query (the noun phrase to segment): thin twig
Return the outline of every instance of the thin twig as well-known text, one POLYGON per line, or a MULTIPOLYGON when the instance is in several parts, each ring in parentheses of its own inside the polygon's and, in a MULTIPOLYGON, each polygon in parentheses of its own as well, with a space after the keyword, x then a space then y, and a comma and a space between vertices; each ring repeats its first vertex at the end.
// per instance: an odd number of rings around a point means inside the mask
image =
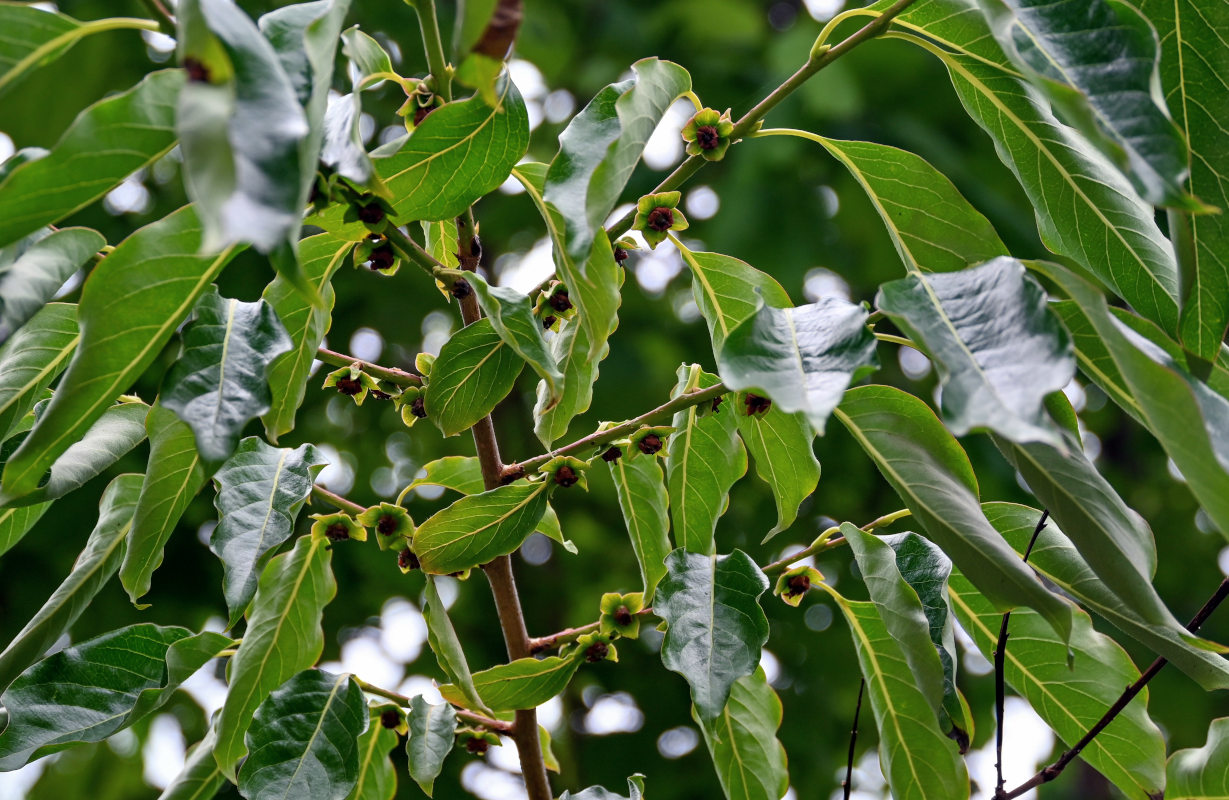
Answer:
POLYGON ((365 512, 367 508, 351 501, 344 497, 335 493, 320 485, 314 485, 312 488, 312 495, 329 503, 341 510, 353 516, 365 512))
MULTIPOLYGON (((512 731, 511 723, 493 719, 459 707, 454 707, 454 711, 457 717, 471 724, 483 727, 495 732, 510 735, 512 731)), ((351 676, 364 692, 387 699, 402 707, 408 707, 411 702, 411 698, 391 690, 371 684, 355 676, 351 676)))
POLYGON ((851 730, 848 750, 846 776, 843 783, 844 795, 844 800, 850 800, 852 788, 852 777, 855 755, 855 749, 858 732, 858 723, 865 687, 865 677, 860 680, 858 695, 851 730))
POLYGON ((423 379, 418 375, 395 368, 381 366, 352 356, 327 349, 322 347, 317 350, 316 359, 327 364, 340 367, 347 367, 355 363, 359 364, 362 370, 375 378, 404 387, 420 387, 423 379))
MULTIPOLYGON (((568 628, 543 637, 534 637, 530 639, 530 652, 535 655, 561 646, 574 641, 584 635, 597 631, 600 626, 600 620, 585 625, 572 628, 568 628)), ((652 607, 647 607, 636 613, 640 615, 648 615, 653 613, 652 607)))
POLYGON ((393 248, 405 258, 418 266, 434 278, 436 270, 446 268, 444 264, 436 259, 420 245, 394 225, 390 224, 384 229, 383 234, 393 248))
MULTIPOLYGON (((840 527, 830 527, 821 533, 813 543, 802 550, 794 552, 782 558, 763 567, 763 572, 768 575, 783 571, 793 564, 812 555, 844 545, 846 540, 842 537, 834 537, 840 527)), ((861 530, 868 532, 875 529, 889 525, 900 519, 912 515, 908 509, 902 509, 882 516, 862 526, 861 530)))

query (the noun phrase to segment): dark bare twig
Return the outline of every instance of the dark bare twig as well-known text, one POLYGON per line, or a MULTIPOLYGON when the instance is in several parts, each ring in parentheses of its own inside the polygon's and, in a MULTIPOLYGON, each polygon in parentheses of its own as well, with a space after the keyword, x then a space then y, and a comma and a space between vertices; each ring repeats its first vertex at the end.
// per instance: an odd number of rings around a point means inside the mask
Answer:
POLYGON ((855 749, 858 732, 858 723, 865 686, 864 677, 860 682, 857 701, 851 729, 847 760, 846 776, 843 783, 844 795, 844 800, 850 800, 852 788, 852 774, 855 756, 855 749))

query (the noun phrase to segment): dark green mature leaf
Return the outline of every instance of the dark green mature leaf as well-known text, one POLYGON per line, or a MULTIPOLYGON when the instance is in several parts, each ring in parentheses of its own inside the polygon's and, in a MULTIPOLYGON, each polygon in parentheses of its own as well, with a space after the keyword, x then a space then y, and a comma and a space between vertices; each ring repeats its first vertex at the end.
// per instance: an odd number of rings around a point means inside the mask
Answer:
POLYGON ((1229 794, 1229 718, 1220 718, 1213 721, 1209 727, 1205 747, 1177 751, 1170 757, 1166 769, 1167 782, 1166 796, 1174 800, 1216 800, 1229 794))
POLYGON ((67 365, 79 342, 75 304, 51 303, 44 307, 17 333, 0 354, 0 438, 4 438, 13 427, 43 395, 44 391, 67 365))
POLYGON ((803 413, 789 414, 775 407, 756 414, 747 414, 746 393, 739 393, 732 399, 727 399, 718 411, 734 415, 739 434, 754 460, 757 475, 770 487, 777 509, 777 522, 766 534, 764 541, 789 528, 797 518, 800 505, 815 489, 820 477, 820 465, 813 451, 814 431, 803 413))
POLYGON ((172 412, 155 403, 148 414, 145 425, 150 444, 150 457, 133 520, 132 532, 120 572, 120 579, 134 605, 149 590, 153 573, 162 562, 164 547, 186 508, 203 486, 210 473, 196 449, 195 438, 190 428, 172 412))
POLYGON ((0 555, 6 552, 24 537, 27 532, 32 528, 51 505, 53 501, 48 501, 27 506, 11 507, 0 509, 0 555))
POLYGON ((106 244, 105 238, 96 231, 86 228, 64 228, 51 233, 35 242, 10 264, 0 265, 0 344, 5 342, 49 301, 69 277, 106 244))
POLYGON ((980 0, 1002 49, 1065 118, 1127 172, 1140 196, 1153 205, 1199 210, 1203 207, 1181 188, 1187 173, 1186 144, 1172 119, 1152 91, 1158 77, 1159 49, 1156 34, 1138 9, 1116 0, 1084 0, 1040 3, 1035 0, 980 0))
MULTIPOLYGON (((472 674, 479 697, 487 707, 497 712, 534 708, 563 691, 585 657, 585 650, 579 648, 565 656, 551 656, 541 659, 527 657, 472 674)), ((463 705, 464 697, 454 685, 442 685, 439 690, 446 700, 463 705)))
MULTIPOLYGON (((1080 739, 1140 675, 1126 653, 1110 638, 1095 631, 1087 613, 1076 610, 1070 643, 1059 642, 1046 622, 1031 610, 1018 610, 1011 615, 1004 673, 1006 682, 1022 695, 1068 747, 1080 739), (1068 645, 1075 658, 1069 661, 1068 645)), ((1156 797, 1164 787, 1164 739, 1147 714, 1147 697, 1128 705, 1082 752, 1082 757, 1130 797, 1156 797)), ((990 659, 997 645, 1002 615, 957 571, 950 578, 950 596, 954 612, 981 652, 990 659)))
POLYGON ((157 800, 208 800, 213 797, 226 781, 214 758, 213 752, 217 739, 215 726, 211 724, 204 738, 189 752, 183 769, 165 788, 157 800))
POLYGON ((587 788, 576 794, 566 791, 560 796, 559 800, 643 800, 644 794, 644 775, 637 774, 628 778, 629 797, 625 798, 600 786, 587 788))
POLYGON ((362 691, 350 674, 336 675, 316 669, 307 669, 294 675, 270 694, 256 710, 246 737, 249 754, 239 773, 239 791, 249 800, 271 800, 293 796, 305 800, 344 800, 356 784, 359 772, 358 738, 367 728, 369 717, 362 691))
POLYGON ((423 571, 436 574, 449 574, 484 564, 499 556, 511 553, 535 530, 544 513, 549 492, 546 483, 518 482, 479 494, 464 497, 427 519, 415 532, 412 547, 423 571))
POLYGON ((210 632, 195 634, 184 628, 159 626, 147 623, 121 628, 58 652, 25 671, 0 697, 9 715, 9 725, 0 736, 0 770, 8 771, 76 742, 98 742, 142 718, 166 702, 178 686, 231 642, 227 636, 210 632))
POLYGON ((753 674, 739 679, 732 686, 729 701, 717 719, 707 722, 696 716, 727 800, 778 800, 788 791, 789 779, 786 764, 786 752, 776 735, 782 719, 781 701, 768 683, 763 668, 757 668, 753 674))
POLYGON ((959 437, 975 429, 988 428, 1011 440, 1023 442, 1040 441, 1062 446, 1061 437, 1044 409, 1044 396, 1065 387, 1074 375, 1075 365, 1070 339, 1056 316, 1047 307, 1045 292, 1019 261, 1004 257, 959 272, 930 275, 916 272, 880 287, 875 304, 907 334, 922 344, 937 367, 942 388, 942 411, 948 428, 959 437))
POLYGON ((867 194, 882 219, 903 262, 910 272, 943 272, 961 270, 968 265, 1007 255, 1008 251, 989 221, 962 196, 948 178, 923 159, 913 153, 877 143, 838 140, 816 137, 817 141, 845 166, 867 194))
POLYGON ((0 181, 0 247, 50 224, 58 221, 105 195, 135 171, 167 153, 175 143, 174 123, 175 99, 184 84, 183 70, 173 69, 152 72, 130 90, 104 99, 82 111, 47 155, 12 168, 0 181))
POLYGON ((1070 631, 1071 607, 1056 594, 1049 592, 986 519, 979 504, 977 482, 966 454, 923 402, 897 389, 884 386, 868 386, 851 390, 834 413, 867 453, 929 535, 975 584, 1002 609, 1023 605, 1038 610, 1064 640, 1070 631))
POLYGON ((425 605, 424 616, 427 626, 428 642, 443 673, 462 695, 466 706, 479 710, 487 710, 479 697, 463 648, 437 590, 434 576, 427 574, 424 591, 425 605))
POLYGON ((589 340, 587 331, 579 318, 563 322, 561 329, 551 341, 551 355, 564 377, 558 402, 547 408, 551 399, 549 388, 545 381, 539 381, 534 411, 536 437, 547 447, 566 433, 572 420, 588 409, 592 401, 593 387, 598 375, 599 364, 609 352, 608 344, 603 346, 595 357, 590 357, 588 348, 589 340))
POLYGON ((773 277, 735 258, 717 253, 695 252, 684 249, 681 254, 691 270, 693 281, 693 296, 708 326, 715 355, 721 351, 728 336, 743 323, 755 316, 762 304, 776 308, 788 308, 792 306, 789 296, 773 277))
POLYGON ((1071 335, 1079 368, 1086 376, 1105 392, 1107 396, 1142 425, 1146 425, 1141 407, 1130 391, 1108 350, 1088 318, 1073 300, 1053 301, 1050 306, 1061 319, 1071 335))
POLYGON ((466 430, 488 414, 511 390, 525 363, 493 328, 489 318, 484 318, 458 331, 443 346, 431 370, 431 378, 424 395, 424 407, 428 417, 448 437, 466 430))
POLYGON ((227 778, 235 781, 237 762, 247 753, 244 738, 254 711, 274 689, 293 674, 314 664, 323 650, 322 611, 336 593, 336 584, 331 571, 331 550, 323 537, 304 536, 298 540, 293 550, 275 558, 264 568, 242 643, 230 664, 229 691, 217 721, 218 735, 215 758, 227 778))
POLYGON ((542 325, 534 315, 529 297, 511 288, 489 286, 481 276, 475 273, 467 278, 473 289, 482 309, 490 320, 492 326, 501 339, 526 361, 543 380, 547 388, 544 410, 553 407, 559 400, 564 378, 547 347, 543 334, 542 325))
POLYGON ((210 538, 210 548, 224 564, 223 588, 230 614, 228 626, 233 626, 243 614, 256 591, 265 565, 271 553, 291 535, 297 514, 311 492, 314 478, 326 463, 311 444, 304 444, 295 449, 271 447, 258 437, 248 437, 241 442, 237 451, 213 476, 217 491, 214 503, 219 515, 219 521, 210 538))
POLYGON ((815 430, 822 433, 829 415, 850 383, 878 367, 875 338, 865 324, 867 312, 863 307, 835 297, 824 297, 815 303, 795 308, 778 309, 766 305, 730 332, 717 355, 719 373, 728 388, 751 390, 768 397, 784 412, 803 412, 815 430))
POLYGON ((53 400, 25 442, 4 467, 3 491, 17 497, 33 490, 48 466, 106 411, 107 407, 150 365, 201 294, 230 259, 231 250, 215 256, 200 256, 200 224, 190 206, 133 233, 97 266, 84 285, 77 314, 83 337, 53 400))
POLYGON ((880 762, 894 799, 899 800, 956 800, 969 797, 969 779, 955 743, 940 730, 930 704, 917 687, 901 648, 884 624, 874 603, 848 600, 829 589, 849 624, 880 739, 880 762))
POLYGON ((198 451, 207 462, 218 463, 231 457, 245 424, 271 409, 271 395, 267 375, 271 361, 294 347, 272 306, 262 300, 250 304, 222 297, 213 289, 205 293, 197 302, 193 319, 183 333, 183 353, 167 373, 160 403, 174 412, 194 430, 198 451))
MULTIPOLYGON (((667 442, 666 470, 670 504, 670 517, 676 545, 692 553, 710 554, 715 552, 714 534, 718 520, 727 508, 729 489, 747 472, 746 452, 736 433, 735 411, 728 405, 715 410, 693 406, 676 413, 671 423, 674 430, 667 442)), ((677 370, 678 384, 671 394, 673 399, 684 392, 710 387, 720 383, 716 376, 702 372, 699 366, 683 364, 677 370)), ((662 524, 665 525, 665 503, 660 507, 662 524)), ((646 591, 646 603, 652 593, 646 591)))
POLYGON ((668 669, 680 673, 692 687, 692 699, 699 718, 705 722, 715 720, 725 707, 733 684, 740 678, 752 674, 759 662, 761 648, 768 638, 769 625, 757 599, 768 587, 768 580, 750 557, 739 549, 723 556, 689 553, 679 548, 666 558, 667 574, 658 587, 653 611, 669 625, 661 650, 663 663, 668 669))
MULTIPOLYGON (((1229 687, 1229 662, 1215 651, 1218 647, 1192 636, 1180 625, 1165 626, 1146 621, 1109 591, 1084 560, 1083 556, 1056 525, 1050 524, 1040 533, 1029 559, 1029 565, 1075 598, 1084 606, 1167 659, 1207 690, 1229 687)), ((987 518, 1017 553, 1024 553, 1041 514, 1039 510, 1008 503, 985 503, 983 509, 987 518)))
POLYGON ((0 687, 6 687, 20 674, 40 658, 76 620, 119 567, 132 522, 132 515, 142 481, 141 475, 125 474, 117 477, 108 485, 99 504, 99 517, 94 529, 69 574, 34 616, 0 653, 0 687))
POLYGON ((443 761, 452 749, 454 743, 456 724, 455 710, 448 703, 430 704, 419 694, 411 699, 409 719, 410 732, 407 744, 407 752, 410 775, 428 797, 432 796, 434 782, 442 770, 443 761))
POLYGON ((382 725, 381 714, 384 710, 396 712, 392 705, 371 707, 367 729, 358 739, 359 763, 357 781, 345 800, 391 800, 395 794, 397 785, 396 771, 390 757, 392 749, 399 744, 399 736, 396 729, 382 725))
POLYGON ((87 34, 82 23, 61 13, 24 5, 7 3, 0 6, 0 26, 7 34, 0 42, 0 94, 18 81, 25 73, 49 63, 65 53, 80 38, 87 34))
POLYGON ((1229 102, 1229 52, 1223 44, 1229 37, 1229 9, 1218 3, 1209 4, 1196 0, 1144 0, 1139 5, 1161 34, 1161 85, 1170 109, 1191 150, 1189 190, 1200 199, 1221 209, 1220 214, 1206 214, 1177 222, 1189 226, 1194 253, 1194 283, 1187 292, 1181 318, 1182 343, 1208 362, 1217 359, 1229 321, 1229 244, 1229 178, 1225 165, 1229 163, 1229 137, 1218 111, 1229 102))
POLYGON ((650 603, 657 585, 666 573, 665 560, 670 551, 668 506, 669 500, 659 460, 655 457, 641 457, 628 460, 625 456, 608 463, 619 504, 642 577, 645 604, 650 603))

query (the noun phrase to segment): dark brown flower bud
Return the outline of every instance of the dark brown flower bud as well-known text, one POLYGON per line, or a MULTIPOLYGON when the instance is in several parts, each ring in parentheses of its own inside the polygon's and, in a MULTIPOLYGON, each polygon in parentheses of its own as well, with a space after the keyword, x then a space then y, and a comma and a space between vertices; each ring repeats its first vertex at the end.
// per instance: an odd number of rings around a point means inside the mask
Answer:
POLYGON ((718 412, 720 406, 724 399, 723 397, 719 396, 713 399, 711 405, 711 412, 718 412))
POLYGON ((664 232, 670 230, 674 223, 674 210, 670 208, 662 206, 658 206, 652 210, 649 214, 647 222, 649 228, 659 232, 664 232))
POLYGON ((651 433, 642 438, 637 444, 641 452, 647 455, 651 455, 655 454, 661 450, 663 445, 661 438, 657 434, 651 433))
POLYGON ((378 202, 374 202, 366 205, 359 206, 357 210, 358 217, 362 222, 370 224, 377 223, 385 219, 385 212, 382 206, 378 202))
POLYGON ((557 292, 549 297, 549 305, 556 311, 562 313, 572 309, 573 305, 570 301, 567 290, 557 292))
POLYGON ((416 127, 424 121, 427 116, 435 110, 435 106, 419 106, 416 110, 414 115, 413 122, 416 127))
POLYGON ((605 659, 609 651, 609 647, 605 642, 597 641, 588 647, 585 652, 585 661, 591 663, 595 663, 605 659))
POLYGON ((341 522, 336 522, 329 526, 325 531, 325 535, 330 541, 335 542, 343 541, 350 538, 349 529, 345 523, 341 522))
POLYGON ((400 715, 395 709, 388 709, 382 712, 380 719, 382 726, 387 729, 394 729, 400 725, 401 720, 400 715))
POLYGON ((627 250, 621 247, 615 247, 613 251, 613 255, 618 265, 622 266, 629 256, 629 254, 627 250))
POLYGON ((615 611, 613 616, 616 622, 621 626, 625 627, 631 624, 633 617, 626 605, 620 605, 615 611))
POLYGON ((475 737, 466 741, 466 749, 469 753, 477 755, 483 755, 489 750, 489 743, 483 738, 475 737))
POLYGON ((453 284, 450 291, 451 294, 458 299, 464 299, 472 294, 472 288, 466 280, 462 279, 457 279, 453 284))
POLYGON ((208 67, 199 60, 189 56, 184 59, 183 66, 190 82, 210 82, 210 73, 208 67))
POLYGON ((427 414, 425 411, 424 398, 420 395, 413 400, 411 404, 411 413, 418 418, 426 418, 427 414))
POLYGON ((385 536, 391 535, 396 531, 398 524, 398 520, 390 514, 385 514, 380 517, 376 526, 377 532, 385 536))
POLYGON ((554 475, 554 479, 555 483, 564 488, 571 487, 577 482, 578 478, 577 474, 573 468, 565 464, 557 469, 554 475))
POLYGON ((526 472, 525 468, 519 464, 510 464, 504 466, 501 471, 500 478, 500 485, 507 485, 525 476, 526 472))
POLYGON ((359 394, 362 390, 362 385, 360 380, 346 377, 342 377, 337 381, 336 386, 337 390, 342 394, 348 396, 354 396, 359 394))
POLYGON ((748 416, 766 413, 771 407, 772 403, 770 399, 749 393, 745 397, 744 401, 746 408, 746 412, 748 416))
POLYGON ((601 458, 608 463, 616 461, 623 456, 623 452, 618 446, 612 446, 601 454, 601 458))
POLYGON ((419 560, 415 554, 408 548, 404 548, 398 555, 398 566, 402 569, 417 569, 420 565, 419 560))
POLYGON ((556 317, 552 315, 548 315, 543 317, 541 321, 544 329, 548 329, 552 327, 556 321, 556 317))
POLYGON ((373 249, 369 256, 368 262, 370 269, 374 271, 384 269, 389 269, 394 265, 396 258, 395 254, 391 245, 385 244, 373 249))
POLYGON ((711 150, 716 148, 720 142, 720 136, 715 126, 707 125, 696 128, 696 142, 702 150, 711 150))
POLYGON ((811 588, 811 581, 809 576, 805 573, 801 573, 790 577, 787 583, 789 590, 787 594, 792 597, 804 594, 811 588))

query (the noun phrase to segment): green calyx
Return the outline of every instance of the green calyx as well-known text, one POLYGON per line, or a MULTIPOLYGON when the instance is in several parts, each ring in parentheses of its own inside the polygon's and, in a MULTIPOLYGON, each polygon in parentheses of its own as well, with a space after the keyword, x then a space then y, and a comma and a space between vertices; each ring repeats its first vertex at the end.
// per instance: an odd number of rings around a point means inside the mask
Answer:
POLYGON ((599 632, 604 636, 612 636, 616 635, 631 639, 639 638, 640 618, 639 613, 644 609, 643 592, 623 594, 615 593, 603 593, 600 604, 599 632))
POLYGON ((796 566, 778 576, 774 589, 774 594, 780 597, 786 603, 794 607, 798 607, 804 597, 815 584, 823 581, 823 575, 813 567, 807 566, 796 566))
POLYGON ((732 142, 731 135, 734 129, 734 124, 731 119, 729 109, 720 114, 712 108, 704 108, 696 113, 681 131, 682 138, 687 142, 686 151, 689 156, 700 156, 709 161, 718 161, 722 159, 732 142))
POLYGON ((323 385, 324 389, 334 388, 340 393, 352 398, 357 405, 361 405, 371 391, 381 391, 378 382, 372 377, 363 372, 360 364, 356 362, 347 367, 343 367, 328 374, 323 385))
POLYGON ((394 549, 399 550, 407 545, 412 538, 415 527, 413 520, 405 509, 398 505, 382 501, 378 506, 372 506, 357 517, 357 521, 364 526, 372 528, 376 533, 376 540, 381 550, 394 549))
POLYGON ((681 194, 678 190, 647 195, 639 198, 633 228, 641 232, 652 250, 667 238, 667 232, 680 232, 688 228, 689 224, 684 215, 677 207, 681 199, 681 194))
POLYGON ((327 514, 314 514, 310 516, 314 521, 311 528, 311 536, 318 539, 325 539, 334 544, 347 540, 366 541, 367 537, 367 532, 365 527, 349 515, 341 512, 327 514))

